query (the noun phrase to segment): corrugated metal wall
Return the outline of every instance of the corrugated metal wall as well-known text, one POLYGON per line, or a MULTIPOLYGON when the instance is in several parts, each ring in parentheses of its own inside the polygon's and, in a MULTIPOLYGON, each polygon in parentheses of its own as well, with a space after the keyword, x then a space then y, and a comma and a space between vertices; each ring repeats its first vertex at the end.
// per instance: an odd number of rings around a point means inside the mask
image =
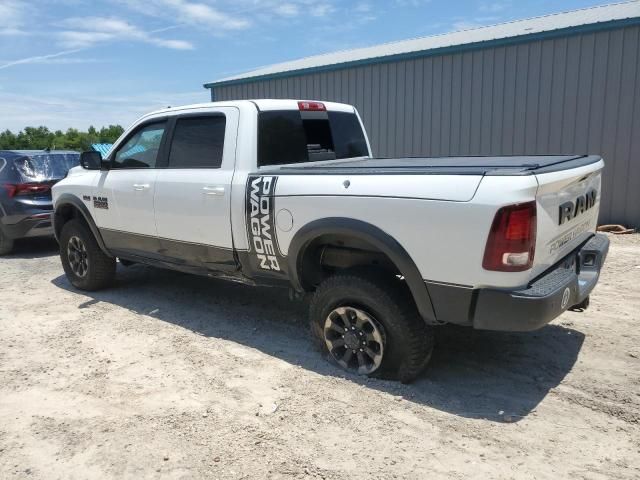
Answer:
POLYGON ((363 118, 376 156, 497 155, 599 153, 608 161, 604 174, 601 221, 640 226, 640 26, 619 29, 382 64, 378 64, 215 88, 216 100, 260 98, 301 98, 343 102, 356 105, 363 118))

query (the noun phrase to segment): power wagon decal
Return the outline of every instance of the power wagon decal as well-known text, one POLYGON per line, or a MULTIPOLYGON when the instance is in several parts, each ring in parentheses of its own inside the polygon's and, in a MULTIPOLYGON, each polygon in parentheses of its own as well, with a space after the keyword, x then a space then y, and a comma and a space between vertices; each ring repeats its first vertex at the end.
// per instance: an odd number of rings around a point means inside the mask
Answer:
POLYGON ((252 271, 261 276, 286 277, 286 261, 280 253, 277 242, 274 205, 275 201, 274 194, 278 177, 272 176, 249 176, 247 185, 246 220, 249 242, 249 257, 252 271))

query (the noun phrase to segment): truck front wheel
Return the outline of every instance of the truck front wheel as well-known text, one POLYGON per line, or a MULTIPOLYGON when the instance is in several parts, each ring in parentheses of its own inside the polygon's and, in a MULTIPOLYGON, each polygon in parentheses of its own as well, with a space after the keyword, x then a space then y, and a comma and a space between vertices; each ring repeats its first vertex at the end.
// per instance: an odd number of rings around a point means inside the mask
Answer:
POLYGON ((317 288, 310 305, 310 316, 311 330, 320 348, 326 352, 331 359, 344 369, 358 374, 399 381, 407 383, 415 379, 425 367, 431 356, 434 343, 432 327, 427 326, 419 316, 413 301, 399 284, 375 274, 344 273, 330 277, 317 288))
POLYGON ((99 290, 109 285, 114 279, 116 267, 116 259, 108 256, 102 251, 93 235, 87 226, 78 220, 74 219, 66 223, 62 229, 59 241, 60 247, 60 255, 64 271, 71 284, 78 289, 89 291, 99 290))

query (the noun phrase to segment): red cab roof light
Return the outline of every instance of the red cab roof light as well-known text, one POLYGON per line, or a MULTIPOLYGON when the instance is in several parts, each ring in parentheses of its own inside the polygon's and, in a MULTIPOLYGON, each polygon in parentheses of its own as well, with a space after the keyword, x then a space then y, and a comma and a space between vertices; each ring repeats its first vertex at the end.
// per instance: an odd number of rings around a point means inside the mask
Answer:
POLYGON ((324 104, 320 102, 308 101, 300 101, 299 100, 298 105, 300 111, 326 111, 326 108, 324 104))

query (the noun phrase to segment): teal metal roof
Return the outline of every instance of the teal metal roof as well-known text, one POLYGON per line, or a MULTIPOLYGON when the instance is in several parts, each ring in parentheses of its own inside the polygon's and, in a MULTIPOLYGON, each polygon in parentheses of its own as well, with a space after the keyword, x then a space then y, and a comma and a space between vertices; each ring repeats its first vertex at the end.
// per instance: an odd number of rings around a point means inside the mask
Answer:
POLYGON ((375 46, 319 55, 263 67, 246 73, 225 78, 204 84, 204 88, 245 83, 256 81, 339 69, 355 66, 393 61, 485 47, 588 32, 604 29, 618 28, 622 26, 640 24, 640 0, 633 0, 628 2, 599 6, 467 30, 396 42, 375 46))

